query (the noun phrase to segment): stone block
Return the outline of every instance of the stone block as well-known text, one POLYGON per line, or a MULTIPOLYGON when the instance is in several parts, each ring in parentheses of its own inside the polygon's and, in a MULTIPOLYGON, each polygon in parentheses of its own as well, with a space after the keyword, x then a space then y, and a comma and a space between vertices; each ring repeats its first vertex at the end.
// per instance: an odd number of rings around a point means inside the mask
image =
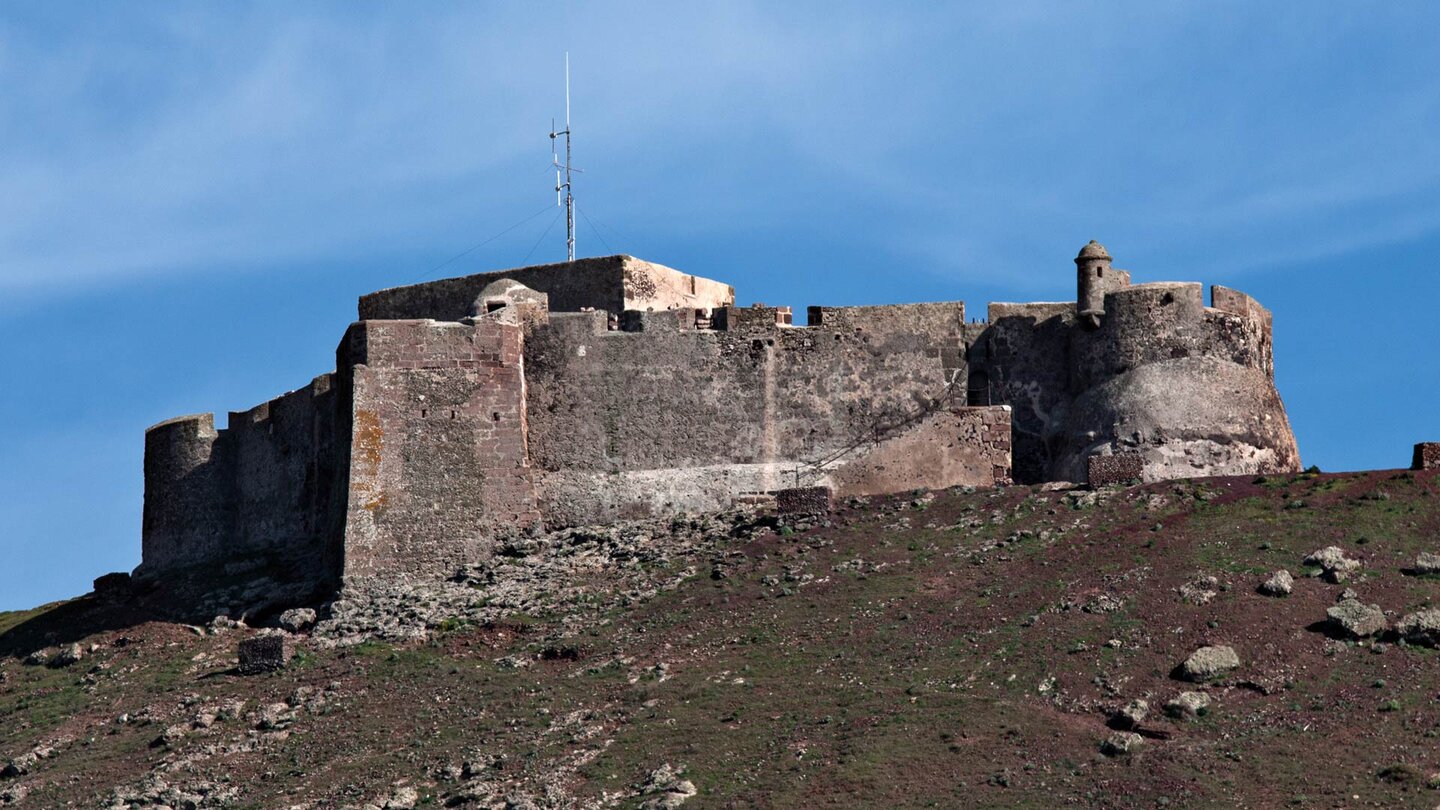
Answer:
POLYGON ((1093 487, 1119 483, 1127 483, 1140 480, 1143 474, 1144 466, 1143 458, 1136 454, 1122 454, 1118 455, 1093 455, 1088 458, 1087 481, 1093 487))
POLYGON ((1440 442, 1424 442, 1415 444, 1412 469, 1417 470, 1440 469, 1440 442))
POLYGON ((775 492, 775 500, 778 514, 784 516, 824 515, 831 511, 831 490, 827 487, 802 487, 783 489, 775 492))
POLYGON ((279 635, 266 635, 246 639, 240 642, 238 650, 239 660, 238 672, 243 675, 253 675, 281 669, 288 663, 292 650, 284 637, 279 635))

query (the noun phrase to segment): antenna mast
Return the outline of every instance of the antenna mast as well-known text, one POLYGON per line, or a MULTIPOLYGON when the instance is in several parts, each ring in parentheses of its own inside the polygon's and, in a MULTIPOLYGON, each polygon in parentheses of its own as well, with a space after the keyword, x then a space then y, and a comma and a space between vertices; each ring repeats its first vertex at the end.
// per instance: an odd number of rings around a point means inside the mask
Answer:
POLYGON ((571 159, 570 86, 569 54, 565 53, 565 130, 556 132, 553 118, 550 136, 552 143, 552 162, 556 172, 557 207, 563 201, 566 211, 567 233, 567 260, 571 262, 575 261, 575 230, 574 201, 572 191, 572 172, 580 172, 581 170, 573 168, 571 159), (565 160, 563 165, 558 158, 557 140, 562 134, 565 139, 565 160))

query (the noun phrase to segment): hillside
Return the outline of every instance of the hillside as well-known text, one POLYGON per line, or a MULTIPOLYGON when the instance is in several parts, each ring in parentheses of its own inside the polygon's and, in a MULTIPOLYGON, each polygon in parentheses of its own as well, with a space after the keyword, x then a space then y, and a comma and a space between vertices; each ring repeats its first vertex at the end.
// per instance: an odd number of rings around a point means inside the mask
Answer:
POLYGON ((845 503, 827 520, 789 527, 743 514, 573 532, 508 544, 498 558, 436 591, 365 594, 296 642, 297 655, 283 671, 244 677, 234 671, 237 642, 257 631, 220 621, 208 629, 148 620, 141 608, 100 604, 94 596, 0 619, 0 807, 351 807, 950 807, 1435 806, 1440 768, 1440 657, 1387 632, 1357 641, 1324 620, 1345 590, 1383 609, 1387 625, 1440 601, 1440 577, 1411 570, 1421 552, 1440 552, 1440 482, 1432 471, 1255 478, 1215 478, 1091 492, 1022 487, 845 503), (1233 646, 1241 664, 1208 684, 1183 683, 1177 666, 1203 645, 1233 646), (1127 753, 1101 753, 1117 711, 1138 698, 1150 704, 1127 753), (1331 544, 1362 565, 1335 583, 1301 561, 1331 544), (1184 690, 1203 693, 1210 703, 1190 718, 1170 718, 1161 707, 1184 690), (1280 568, 1294 573, 1293 594, 1267 597, 1256 588, 1280 568))

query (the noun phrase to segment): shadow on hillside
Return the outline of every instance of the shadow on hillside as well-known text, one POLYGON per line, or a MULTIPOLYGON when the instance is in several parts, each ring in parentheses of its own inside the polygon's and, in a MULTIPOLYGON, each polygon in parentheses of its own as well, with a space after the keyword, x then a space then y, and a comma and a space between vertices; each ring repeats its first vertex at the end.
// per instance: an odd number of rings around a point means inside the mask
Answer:
POLYGON ((219 615, 237 618, 256 628, 275 624, 283 610, 295 607, 318 607, 334 599, 339 585, 328 578, 304 578, 305 569, 283 572, 290 575, 274 579, 275 569, 227 577, 208 576, 194 572, 162 587, 156 583, 134 583, 125 577, 82 597, 36 609, 8 628, 0 621, 0 657, 25 657, 37 651, 83 642, 99 634, 121 631, 150 622, 191 625, 207 625, 219 615))
POLYGON ((0 657, 24 657, 38 650, 76 643, 100 633, 122 630, 150 621, 167 620, 164 616, 141 605, 102 600, 93 593, 73 600, 38 609, 33 616, 0 633, 0 657))

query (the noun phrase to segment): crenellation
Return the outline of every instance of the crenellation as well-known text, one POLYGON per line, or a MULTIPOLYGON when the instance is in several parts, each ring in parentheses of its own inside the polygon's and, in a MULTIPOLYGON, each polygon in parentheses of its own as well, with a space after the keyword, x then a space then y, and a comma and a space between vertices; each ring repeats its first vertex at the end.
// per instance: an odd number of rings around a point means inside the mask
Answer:
POLYGON ((795 325, 790 307, 735 306, 733 287, 623 255, 448 279, 368 294, 336 349, 336 368, 302 389, 232 416, 224 432, 203 414, 163 423, 147 432, 144 576, 242 557, 284 558, 322 583, 380 576, 441 577, 492 552, 501 537, 534 529, 728 507, 762 500, 781 490, 832 491, 836 497, 1085 478, 1094 459, 1120 458, 1147 477, 1296 470, 1300 462, 1273 380, 1270 313, 1243 293, 1215 286, 1209 308, 1197 283, 1132 284, 1129 272, 1113 268, 1104 247, 1091 242, 1077 259, 1077 301, 989 304, 986 321, 967 322, 962 301, 849 307, 808 306, 806 326, 795 325))

